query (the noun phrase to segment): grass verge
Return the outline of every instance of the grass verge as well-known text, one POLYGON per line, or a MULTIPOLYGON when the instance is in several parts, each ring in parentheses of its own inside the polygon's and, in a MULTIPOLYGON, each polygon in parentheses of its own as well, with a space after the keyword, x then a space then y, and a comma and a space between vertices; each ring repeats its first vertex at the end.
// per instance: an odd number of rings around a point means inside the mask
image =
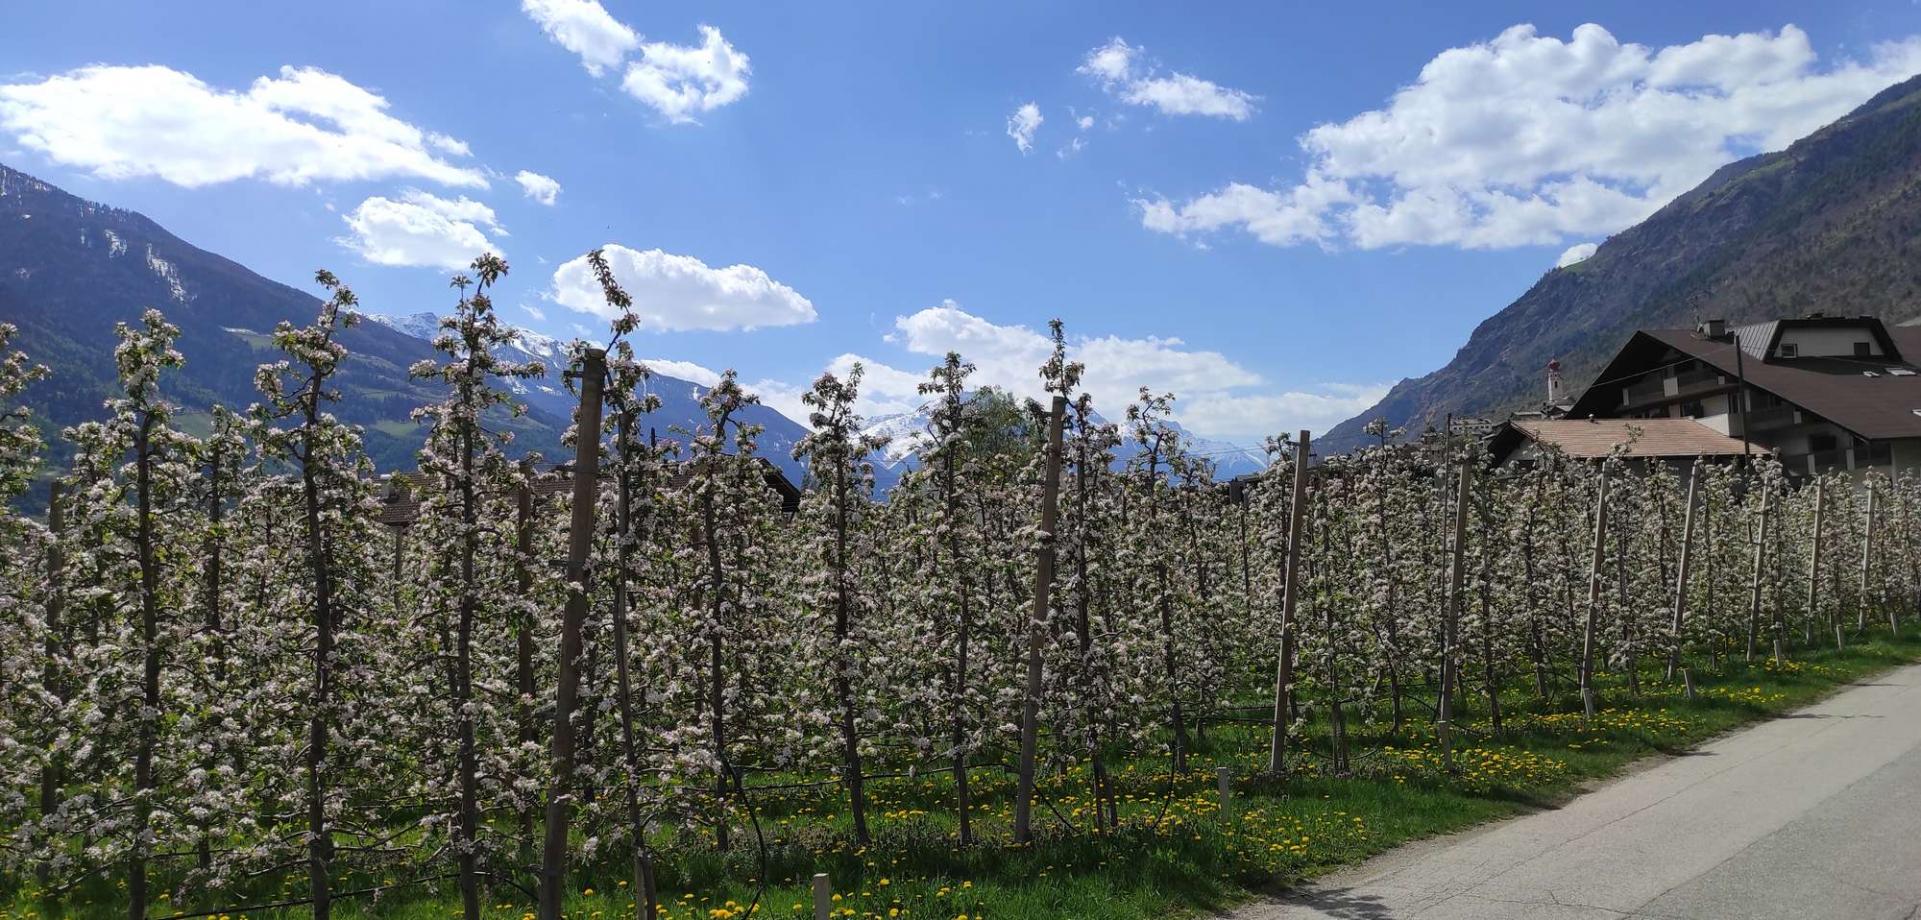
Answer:
MULTIPOLYGON (((815 871, 831 875, 837 917, 1128 920, 1221 909, 1250 897, 1363 859, 1399 844, 1550 805, 1648 755, 1679 752, 1730 729, 1798 708, 1866 676, 1921 659, 1921 637, 1892 638, 1884 632, 1863 637, 1845 650, 1803 650, 1785 665, 1734 660, 1696 674, 1696 700, 1644 670, 1636 694, 1618 674, 1607 677, 1600 716, 1584 726, 1572 694, 1503 697, 1499 732, 1488 717, 1485 698, 1471 695, 1453 771, 1443 769, 1431 728, 1414 725, 1393 736, 1377 727, 1352 731, 1353 767, 1348 776, 1327 776, 1328 740, 1323 726, 1310 721, 1293 775, 1281 781, 1261 776, 1267 738, 1260 725, 1217 725, 1196 741, 1188 772, 1170 774, 1163 759, 1123 763, 1113 772, 1120 795, 1120 827, 1094 832, 1086 771, 1075 768, 1042 783, 1044 839, 1032 848, 1007 847, 1012 778, 985 766, 977 771, 979 847, 957 848, 945 776, 881 781, 872 786, 877 840, 866 849, 849 846, 841 800, 833 788, 757 794, 755 812, 764 851, 748 828, 745 845, 723 854, 690 839, 673 848, 662 866, 662 916, 674 920, 813 917, 808 882, 815 871), (1215 769, 1225 766, 1234 776, 1235 794, 1224 812, 1215 769)), ((336 917, 441 920, 461 915, 458 897, 444 880, 337 902, 336 917)), ((21 884, 1 889, 0 920, 124 917, 114 884, 104 880, 53 904, 21 884)), ((578 920, 616 920, 634 915, 633 895, 616 860, 578 871, 566 912, 578 920)), ((531 897, 503 885, 489 899, 486 916, 510 920, 532 917, 531 897)), ((216 920, 307 917, 306 907, 215 914, 216 920)), ((283 887, 246 892, 247 904, 300 897, 300 882, 290 879, 283 887)), ((209 908, 160 902, 153 917, 209 908)), ((343 890, 406 880, 368 878, 344 883, 343 890)))

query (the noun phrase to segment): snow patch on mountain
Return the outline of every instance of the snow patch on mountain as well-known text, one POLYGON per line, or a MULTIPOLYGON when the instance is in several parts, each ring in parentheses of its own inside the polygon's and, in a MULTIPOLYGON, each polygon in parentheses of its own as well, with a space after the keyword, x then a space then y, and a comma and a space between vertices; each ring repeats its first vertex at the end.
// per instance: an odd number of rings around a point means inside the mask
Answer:
POLYGON ((170 300, 185 305, 188 300, 188 294, 181 280, 177 269, 172 263, 156 254, 152 245, 148 244, 146 248, 146 264, 152 272, 168 283, 170 300))

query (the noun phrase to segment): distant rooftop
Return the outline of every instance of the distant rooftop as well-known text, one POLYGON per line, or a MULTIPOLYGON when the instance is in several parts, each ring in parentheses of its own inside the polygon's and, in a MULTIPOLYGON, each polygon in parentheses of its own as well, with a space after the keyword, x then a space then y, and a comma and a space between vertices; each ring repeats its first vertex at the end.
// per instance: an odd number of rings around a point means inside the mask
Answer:
MULTIPOLYGON (((1598 459, 1608 457, 1618 445, 1626 445, 1624 456, 1631 458, 1740 457, 1743 453, 1743 443, 1691 419, 1679 418, 1650 419, 1517 419, 1508 423, 1507 429, 1527 441, 1557 448, 1567 456, 1579 459, 1598 459)), ((1498 438, 1514 439, 1504 431, 1498 438)), ((1497 445, 1497 455, 1507 452, 1497 445)))

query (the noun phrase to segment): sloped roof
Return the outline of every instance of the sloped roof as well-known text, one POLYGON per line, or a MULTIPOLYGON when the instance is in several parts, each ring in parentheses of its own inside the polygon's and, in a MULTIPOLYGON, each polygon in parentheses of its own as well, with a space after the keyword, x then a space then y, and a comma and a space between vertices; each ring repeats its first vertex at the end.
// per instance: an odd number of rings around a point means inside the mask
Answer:
POLYGON ((1902 358, 1901 349, 1880 319, 1870 316, 1831 316, 1816 313, 1801 317, 1778 319, 1736 327, 1730 330, 1748 355, 1755 358, 1765 358, 1774 352, 1784 332, 1801 329, 1856 329, 1866 331, 1877 340, 1890 361, 1899 362, 1902 358))
MULTIPOLYGON (((1909 363, 1886 358, 1812 357, 1762 360, 1751 352, 1737 368, 1735 345, 1727 341, 1701 338, 1689 330, 1647 330, 1637 332, 1597 377, 1597 384, 1584 391, 1568 414, 1577 418, 1610 414, 1618 408, 1618 388, 1609 385, 1655 368, 1670 349, 1707 364, 1733 381, 1738 372, 1744 373, 1748 383, 1864 438, 1874 440, 1921 437, 1921 370, 1909 363)), ((1884 331, 1902 356, 1921 355, 1921 327, 1899 326, 1884 331)), ((1744 345, 1771 324, 1759 324, 1736 331, 1744 345)))
MULTIPOLYGON (((1609 456, 1617 445, 1627 444, 1625 456, 1632 458, 1709 457, 1740 457, 1743 453, 1743 442, 1722 434, 1692 419, 1659 418, 1655 419, 1600 419, 1586 420, 1564 419, 1513 420, 1505 427, 1529 441, 1558 448, 1569 457, 1580 459, 1600 459, 1609 456)), ((1508 450, 1517 445, 1510 436, 1508 450)))

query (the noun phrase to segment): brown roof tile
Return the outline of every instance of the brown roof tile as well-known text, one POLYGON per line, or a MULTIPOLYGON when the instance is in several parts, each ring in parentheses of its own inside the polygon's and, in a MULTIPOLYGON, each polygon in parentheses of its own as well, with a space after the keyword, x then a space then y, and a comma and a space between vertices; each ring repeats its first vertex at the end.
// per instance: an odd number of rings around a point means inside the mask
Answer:
MULTIPOLYGON (((1758 360, 1750 356, 1743 366, 1747 382, 1870 440, 1921 437, 1921 374, 1895 375, 1889 369, 1913 370, 1915 366, 1906 362, 1857 358, 1811 358, 1758 360)), ((1712 366, 1732 378, 1736 371, 1734 349, 1726 342, 1699 339, 1687 330, 1652 330, 1641 333, 1712 366)), ((1921 356, 1921 327, 1897 327, 1886 330, 1903 357, 1921 356)), ((1578 405, 1574 413, 1586 411, 1578 405)))
POLYGON ((1620 444, 1627 444, 1626 456, 1636 458, 1742 456, 1743 443, 1690 419, 1658 418, 1654 419, 1536 420, 1515 420, 1507 424, 1529 440, 1557 447, 1569 457, 1584 459, 1605 458, 1620 444))

